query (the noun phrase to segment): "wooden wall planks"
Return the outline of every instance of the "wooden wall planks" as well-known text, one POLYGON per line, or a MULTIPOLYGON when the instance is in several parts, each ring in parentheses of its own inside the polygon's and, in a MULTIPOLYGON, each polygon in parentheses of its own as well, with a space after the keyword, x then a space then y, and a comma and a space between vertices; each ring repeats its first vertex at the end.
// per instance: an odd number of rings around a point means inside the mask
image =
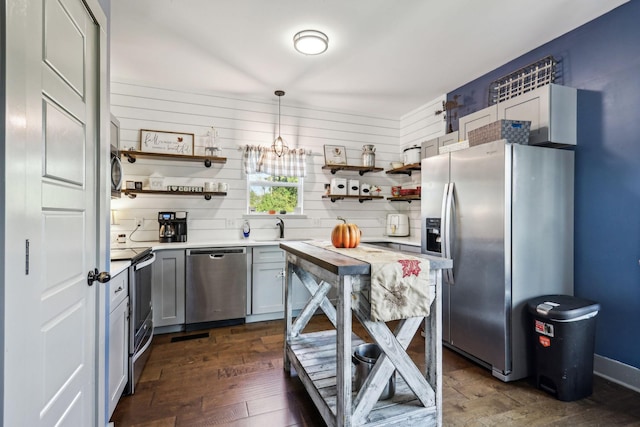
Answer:
MULTIPOLYGON (((202 186, 204 181, 224 181, 230 186, 226 196, 207 201, 197 196, 142 195, 132 200, 125 197, 112 201, 112 209, 116 210, 117 223, 111 227, 112 243, 120 232, 128 234, 135 228, 134 218, 144 218, 143 226, 132 237, 137 240, 157 240, 157 211, 185 210, 189 212, 189 241, 236 239, 241 236, 242 215, 246 214, 246 182, 243 170, 241 147, 246 144, 269 145, 277 135, 278 113, 276 97, 255 100, 237 96, 161 88, 124 82, 111 82, 111 111, 121 122, 121 149, 138 148, 140 129, 147 129, 195 133, 196 154, 203 150, 206 133, 210 126, 216 127, 223 156, 227 157, 227 163, 206 168, 197 163, 142 159, 133 164, 123 161, 125 180, 146 181, 153 172, 165 177, 165 184, 202 186)), ((323 144, 346 146, 348 164, 361 165, 362 144, 374 144, 376 148, 376 166, 388 169, 390 162, 402 159, 402 149, 444 132, 444 121, 432 113, 443 100, 435 100, 399 119, 376 117, 288 104, 285 96, 282 100, 280 123, 281 135, 289 146, 310 150, 307 176, 304 181, 304 218, 286 218, 286 232, 289 237, 328 237, 338 215, 358 223, 365 236, 383 236, 386 213, 408 213, 411 219, 411 235, 419 240, 419 203, 393 202, 377 200, 360 203, 351 199, 332 203, 323 197, 325 185, 335 176, 320 168, 324 165, 323 144)), ((420 175, 388 175, 383 172, 365 174, 362 178, 355 172, 344 172, 339 176, 381 186, 383 196, 388 196, 392 185, 418 185, 420 175)), ((276 235, 274 218, 251 218, 252 237, 264 238, 276 235)))

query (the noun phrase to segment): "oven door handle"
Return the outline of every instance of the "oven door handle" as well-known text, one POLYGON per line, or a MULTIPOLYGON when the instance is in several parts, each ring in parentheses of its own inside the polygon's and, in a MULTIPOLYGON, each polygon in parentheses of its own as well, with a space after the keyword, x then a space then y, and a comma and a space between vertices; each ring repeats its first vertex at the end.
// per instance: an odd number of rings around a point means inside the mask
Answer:
POLYGON ((152 255, 149 259, 134 265, 134 271, 137 271, 151 264, 155 261, 156 257, 155 253, 152 253, 152 255))
POLYGON ((132 361, 135 362, 148 348, 151 344, 154 336, 153 329, 153 327, 150 328, 150 333, 146 342, 133 354, 132 361))

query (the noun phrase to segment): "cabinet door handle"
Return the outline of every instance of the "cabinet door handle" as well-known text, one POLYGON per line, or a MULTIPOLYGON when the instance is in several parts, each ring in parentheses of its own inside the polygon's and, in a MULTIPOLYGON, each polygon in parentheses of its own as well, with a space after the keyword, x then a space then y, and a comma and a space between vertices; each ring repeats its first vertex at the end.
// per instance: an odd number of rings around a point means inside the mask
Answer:
POLYGON ((114 294, 116 294, 122 291, 123 289, 122 285, 121 287, 120 285, 114 292, 114 294))
POLYGON ((275 277, 278 278, 284 278, 285 276, 285 272, 283 268, 275 277))

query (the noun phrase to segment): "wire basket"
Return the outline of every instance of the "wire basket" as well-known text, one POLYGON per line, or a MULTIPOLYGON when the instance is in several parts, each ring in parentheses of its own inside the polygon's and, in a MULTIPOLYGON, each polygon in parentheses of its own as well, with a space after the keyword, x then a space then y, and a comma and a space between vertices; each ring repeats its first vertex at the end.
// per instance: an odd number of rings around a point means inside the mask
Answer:
POLYGON ((492 82, 489 87, 489 105, 494 105, 535 89, 555 82, 558 70, 558 61, 552 56, 547 56, 492 82))

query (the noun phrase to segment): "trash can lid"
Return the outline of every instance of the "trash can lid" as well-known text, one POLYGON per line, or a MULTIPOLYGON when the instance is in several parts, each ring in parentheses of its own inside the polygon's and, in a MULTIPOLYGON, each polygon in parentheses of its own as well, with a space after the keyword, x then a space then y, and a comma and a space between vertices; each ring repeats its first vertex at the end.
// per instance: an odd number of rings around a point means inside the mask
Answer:
POLYGON ((567 295, 546 295, 544 296, 536 297, 528 301, 528 308, 530 312, 538 316, 550 319, 561 320, 569 320, 578 318, 592 313, 597 314, 600 308, 600 304, 591 300, 576 297, 567 295))

